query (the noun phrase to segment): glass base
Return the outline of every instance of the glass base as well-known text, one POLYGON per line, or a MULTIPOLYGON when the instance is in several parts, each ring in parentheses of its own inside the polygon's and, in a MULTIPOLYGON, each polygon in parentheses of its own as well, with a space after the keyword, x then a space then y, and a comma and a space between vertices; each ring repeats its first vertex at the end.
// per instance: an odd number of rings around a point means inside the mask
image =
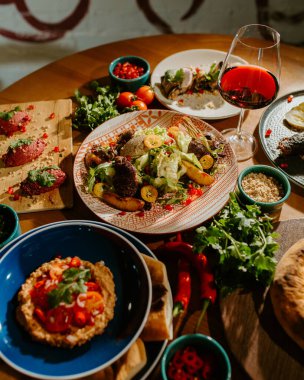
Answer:
POLYGON ((232 128, 233 129, 227 129, 221 132, 226 140, 231 146, 235 154, 238 161, 243 161, 248 159, 252 157, 256 151, 257 147, 257 142, 254 136, 247 132, 241 130, 241 134, 239 135, 236 134, 236 129, 232 128))

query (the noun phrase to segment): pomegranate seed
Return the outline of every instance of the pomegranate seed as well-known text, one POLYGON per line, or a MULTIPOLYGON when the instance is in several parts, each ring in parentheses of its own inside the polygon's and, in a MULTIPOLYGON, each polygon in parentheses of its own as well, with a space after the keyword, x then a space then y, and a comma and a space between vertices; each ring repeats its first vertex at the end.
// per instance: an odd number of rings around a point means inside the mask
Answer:
POLYGON ((54 119, 55 117, 55 113, 54 112, 49 115, 49 119, 54 119))
POLYGON ((48 139, 48 134, 46 133, 45 132, 42 136, 42 138, 46 139, 47 137, 48 139))
POLYGON ((53 150, 56 154, 57 153, 59 152, 59 147, 57 146, 55 146, 53 150))
POLYGON ((173 210, 173 206, 169 204, 168 204, 164 206, 164 209, 168 211, 172 211, 173 210))

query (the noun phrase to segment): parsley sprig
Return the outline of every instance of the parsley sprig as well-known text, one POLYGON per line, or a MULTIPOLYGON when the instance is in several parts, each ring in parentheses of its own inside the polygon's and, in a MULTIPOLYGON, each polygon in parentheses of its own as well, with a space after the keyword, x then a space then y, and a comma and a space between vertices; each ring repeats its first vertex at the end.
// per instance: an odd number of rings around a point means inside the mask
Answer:
POLYGON ((0 112, 0 118, 6 121, 9 121, 15 114, 16 113, 21 110, 19 106, 18 106, 13 109, 9 111, 6 111, 0 112))
POLYGON ((91 277, 90 269, 70 268, 63 271, 63 277, 62 281, 57 285, 59 286, 48 293, 48 302, 51 308, 55 308, 62 302, 68 304, 72 303, 73 299, 73 294, 77 294, 86 292, 87 288, 85 284, 91 277))
POLYGON ((34 169, 29 171, 28 176, 28 180, 31 182, 35 182, 42 186, 49 187, 50 187, 55 183, 56 179, 56 177, 47 170, 54 169, 60 169, 59 167, 55 165, 50 165, 52 166, 48 166, 41 169, 34 169))
POLYGON ((107 120, 116 116, 119 115, 115 101, 119 93, 118 89, 108 86, 102 86, 96 81, 91 82, 89 87, 93 91, 93 95, 89 96, 81 94, 79 90, 76 90, 75 95, 75 99, 78 104, 73 119, 73 126, 75 129, 92 130, 107 120))
POLYGON ((209 226, 203 226, 197 229, 195 239, 194 246, 195 252, 204 252, 216 261, 215 270, 215 278, 222 295, 225 295, 238 288, 249 290, 258 285, 265 286, 269 285, 273 277, 276 264, 276 260, 274 254, 277 250, 279 246, 275 239, 279 234, 272 232, 273 228, 270 217, 263 214, 259 206, 255 205, 247 205, 244 209, 238 202, 235 193, 231 193, 229 203, 211 222, 209 226))

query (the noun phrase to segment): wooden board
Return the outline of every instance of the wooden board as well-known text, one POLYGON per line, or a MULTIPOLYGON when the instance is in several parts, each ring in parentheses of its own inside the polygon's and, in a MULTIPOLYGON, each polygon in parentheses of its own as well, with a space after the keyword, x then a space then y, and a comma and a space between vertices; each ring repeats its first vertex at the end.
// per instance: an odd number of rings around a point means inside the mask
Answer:
MULTIPOLYGON (((283 380, 290 379, 297 380, 304 379, 304 351, 299 348, 287 335, 279 324, 274 315, 269 294, 267 289, 264 293, 260 292, 244 294, 234 293, 220 302, 220 306, 221 310, 222 322, 224 326, 226 336, 230 349, 252 379, 257 380, 283 380)), ((280 222, 275 229, 280 233, 279 243, 280 247, 276 257, 280 259, 290 246, 303 237, 304 225, 304 218, 280 222)))
POLYGON ((0 111, 8 111, 18 106, 23 110, 27 111, 31 118, 30 122, 27 126, 25 132, 19 132, 10 137, 0 135, 0 202, 12 206, 18 213, 48 210, 61 209, 73 206, 73 178, 72 169, 73 165, 72 152, 72 127, 71 123, 72 103, 70 99, 60 99, 60 100, 0 105, 0 111), (67 173, 68 177, 65 183, 59 188, 44 194, 30 197, 28 196, 22 196, 16 200, 8 191, 9 187, 13 188, 14 192, 18 194, 20 182, 26 178, 29 170, 45 167, 51 165, 59 165, 61 169, 67 173), (47 145, 40 157, 33 161, 24 165, 10 168, 5 168, 1 157, 5 153, 12 142, 21 138, 41 138, 44 134, 48 134, 45 138, 47 145), (59 152, 54 151, 54 147, 59 147, 59 152), (48 117, 54 112, 55 118, 48 117))

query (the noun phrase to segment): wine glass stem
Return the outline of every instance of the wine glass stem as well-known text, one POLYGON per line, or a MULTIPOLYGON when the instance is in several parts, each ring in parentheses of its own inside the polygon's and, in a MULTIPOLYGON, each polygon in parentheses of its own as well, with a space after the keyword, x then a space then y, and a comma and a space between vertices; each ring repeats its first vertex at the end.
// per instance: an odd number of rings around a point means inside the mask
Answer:
POLYGON ((243 122, 244 114, 244 108, 241 108, 241 112, 240 113, 237 127, 236 132, 239 139, 241 139, 242 126, 243 122))

